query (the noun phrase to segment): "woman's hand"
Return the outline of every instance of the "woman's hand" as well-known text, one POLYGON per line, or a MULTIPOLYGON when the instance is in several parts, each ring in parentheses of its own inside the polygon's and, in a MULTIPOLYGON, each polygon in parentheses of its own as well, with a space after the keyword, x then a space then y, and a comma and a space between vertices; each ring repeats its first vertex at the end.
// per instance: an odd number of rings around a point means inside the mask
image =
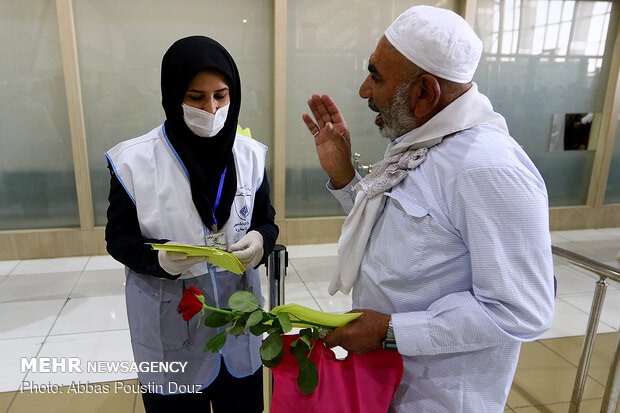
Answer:
MULTIPOLYGON (((158 253, 158 261, 161 268, 171 275, 178 275, 186 271, 193 266, 206 260, 202 257, 188 257, 185 253, 160 250, 158 253)), ((169 241, 165 244, 176 244, 176 242, 169 241)))
POLYGON ((253 230, 244 235, 238 242, 230 246, 229 250, 233 255, 239 259, 243 266, 247 269, 253 268, 259 264, 264 254, 263 243, 264 241, 262 235, 257 231, 253 230))

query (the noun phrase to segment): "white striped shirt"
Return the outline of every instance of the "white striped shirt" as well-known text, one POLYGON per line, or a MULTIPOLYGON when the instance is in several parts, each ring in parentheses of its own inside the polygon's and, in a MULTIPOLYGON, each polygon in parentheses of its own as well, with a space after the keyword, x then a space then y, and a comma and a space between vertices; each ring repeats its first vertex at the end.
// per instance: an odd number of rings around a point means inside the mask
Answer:
MULTIPOLYGON (((536 339, 551 326, 554 303, 553 268, 549 228, 547 192, 542 178, 529 158, 512 138, 490 126, 478 126, 446 139, 429 150, 427 160, 384 196, 385 205, 373 229, 362 260, 359 276, 353 288, 353 308, 371 309, 392 315, 398 350, 403 355, 405 372, 389 411, 422 413, 503 412, 518 360, 521 342, 536 339)), ((360 178, 356 177, 346 188, 332 191, 347 213, 351 209, 355 194, 351 188, 360 178)))

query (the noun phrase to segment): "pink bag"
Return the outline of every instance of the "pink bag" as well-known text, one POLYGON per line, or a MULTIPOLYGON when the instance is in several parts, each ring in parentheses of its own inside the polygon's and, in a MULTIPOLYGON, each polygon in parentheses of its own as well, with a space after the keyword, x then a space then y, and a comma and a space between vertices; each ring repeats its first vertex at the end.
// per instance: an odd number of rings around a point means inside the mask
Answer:
POLYGON ((290 345, 300 335, 284 335, 284 357, 277 367, 272 368, 274 384, 270 413, 310 413, 327 411, 341 413, 374 413, 387 412, 392 398, 400 382, 403 372, 403 362, 400 353, 382 350, 378 350, 362 355, 349 354, 345 360, 338 360, 333 351, 325 346, 322 340, 317 340, 310 355, 311 360, 317 364, 319 376, 318 387, 309 395, 304 395, 299 388, 297 382, 298 369, 297 360, 289 351, 290 345))

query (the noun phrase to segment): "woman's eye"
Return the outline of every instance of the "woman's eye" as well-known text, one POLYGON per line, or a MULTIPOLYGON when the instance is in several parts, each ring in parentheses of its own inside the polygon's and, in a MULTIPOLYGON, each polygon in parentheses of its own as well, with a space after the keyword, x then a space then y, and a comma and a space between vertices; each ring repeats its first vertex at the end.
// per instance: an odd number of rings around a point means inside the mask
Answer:
POLYGON ((217 94, 213 96, 215 97, 215 98, 219 100, 224 99, 228 96, 225 94, 217 94))

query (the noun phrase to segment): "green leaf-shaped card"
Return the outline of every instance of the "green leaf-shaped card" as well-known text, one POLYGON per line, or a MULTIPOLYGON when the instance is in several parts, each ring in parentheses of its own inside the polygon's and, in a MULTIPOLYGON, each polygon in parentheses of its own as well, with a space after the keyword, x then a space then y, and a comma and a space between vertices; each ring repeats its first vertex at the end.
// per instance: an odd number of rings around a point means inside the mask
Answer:
POLYGON ((241 274, 245 271, 245 267, 241 263, 232 253, 215 248, 178 244, 150 244, 154 250, 160 250, 184 253, 189 257, 204 257, 207 262, 230 271, 237 274, 241 274))
POLYGON ((290 322, 292 322, 295 327, 312 327, 312 325, 304 324, 298 320, 308 321, 320 324, 327 327, 335 328, 340 327, 352 321, 362 315, 362 312, 354 313, 336 314, 323 312, 311 309, 297 304, 292 303, 279 306, 272 309, 270 313, 277 314, 284 311, 290 315, 290 322))

